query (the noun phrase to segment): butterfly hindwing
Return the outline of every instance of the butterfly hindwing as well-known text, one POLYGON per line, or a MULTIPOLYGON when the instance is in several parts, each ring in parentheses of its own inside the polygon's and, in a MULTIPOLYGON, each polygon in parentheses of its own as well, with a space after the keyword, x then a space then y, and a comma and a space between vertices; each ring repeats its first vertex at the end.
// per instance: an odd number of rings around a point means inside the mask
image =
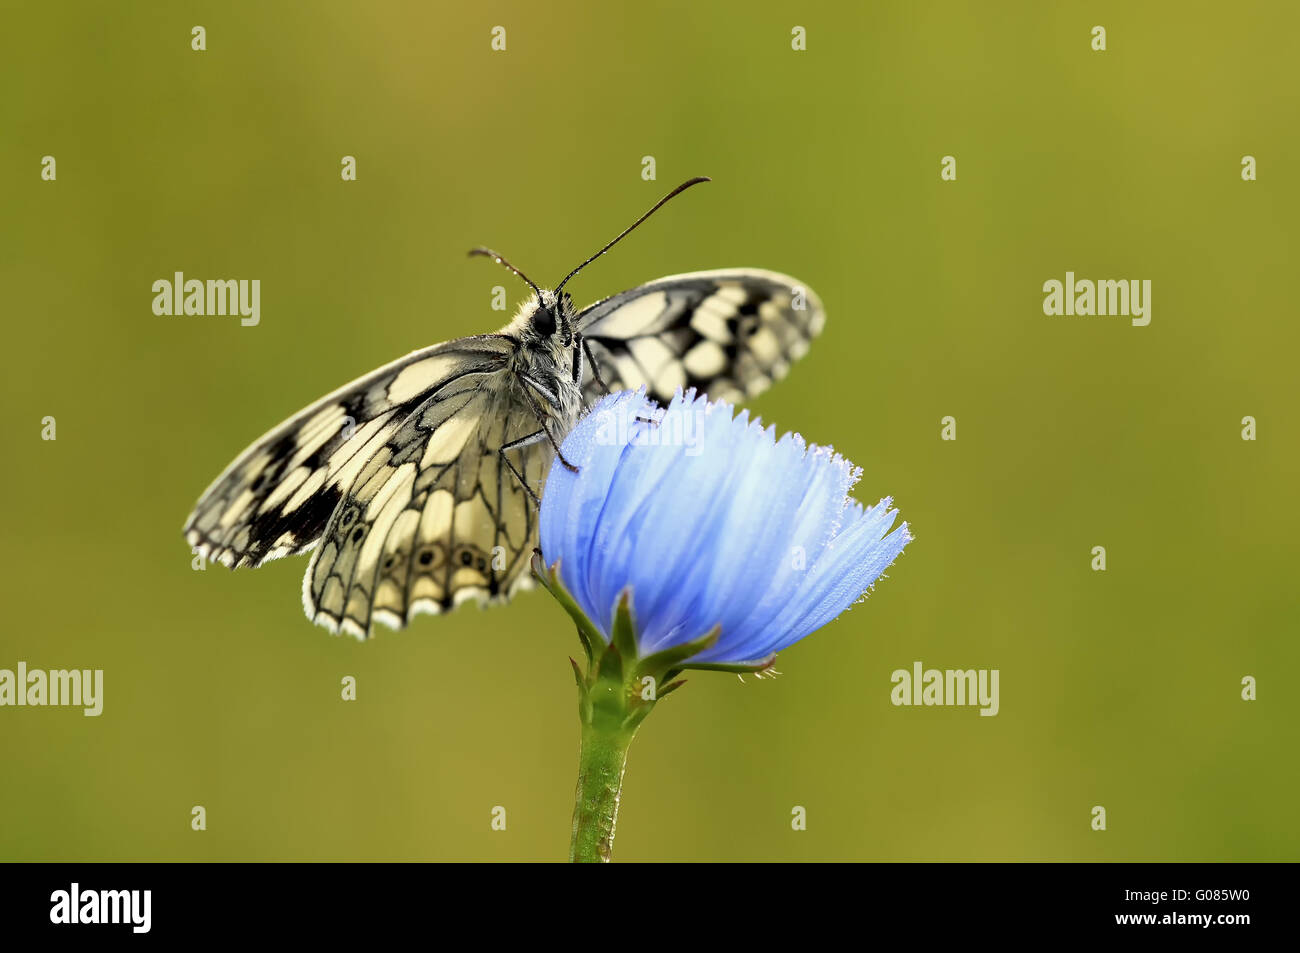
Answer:
MULTIPOLYGON (((536 543, 537 515, 532 499, 497 451, 538 431, 539 422, 524 400, 512 375, 504 370, 472 385, 455 385, 420 407, 374 452, 338 508, 312 558, 304 583, 304 605, 310 619, 331 629, 366 637, 376 621, 398 629, 420 612, 442 612, 465 600, 498 601, 529 585, 528 563, 536 543)), ((554 454, 548 441, 533 440, 505 453, 534 494, 539 493, 554 454)))
MULTIPOLYGON (((678 387, 693 387, 713 399, 737 402, 756 395, 785 375, 791 363, 803 355, 824 324, 825 314, 817 295, 788 276, 758 269, 724 269, 670 276, 636 287, 590 306, 579 315, 577 325, 589 346, 603 382, 612 390, 646 386, 649 394, 663 403, 669 401, 678 387)), ((588 405, 604 393, 593 377, 583 387, 588 405)))
POLYGON ((373 453, 397 433, 410 413, 452 380, 476 380, 503 367, 511 350, 510 342, 496 335, 482 335, 423 349, 379 369, 322 398, 269 432, 242 453, 202 495, 185 525, 186 539, 201 555, 229 566, 256 566, 276 557, 308 551, 317 542, 344 496, 373 453))

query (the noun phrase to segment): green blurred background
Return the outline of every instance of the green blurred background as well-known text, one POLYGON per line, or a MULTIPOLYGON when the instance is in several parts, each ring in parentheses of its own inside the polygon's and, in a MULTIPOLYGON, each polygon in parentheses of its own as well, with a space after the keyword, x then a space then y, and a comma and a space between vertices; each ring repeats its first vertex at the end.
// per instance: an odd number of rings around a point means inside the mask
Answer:
POLYGON ((540 593, 483 613, 470 608, 361 644, 310 626, 300 610, 301 558, 251 572, 195 571, 179 530, 197 495, 250 440, 321 394, 415 347, 501 326, 489 289, 523 287, 465 250, 486 242, 549 285, 684 177, 712 175, 573 283, 586 301, 666 273, 739 264, 786 270, 818 290, 830 313, 826 332, 787 380, 753 403, 764 418, 837 448, 864 467, 860 498, 892 494, 918 537, 868 601, 780 658, 781 678, 759 683, 700 673, 649 718, 631 753, 615 859, 1300 860, 1297 812, 1297 345, 1297 10, 1287 4, 957 3, 399 4, 179 3, 24 5, 9 12, 0 47, 4 321, 4 598, 0 667, 104 668, 105 712, 96 720, 75 709, 0 709, 0 859, 555 860, 566 856, 577 749, 572 626, 540 593), (912 665, 1001 670, 1001 712, 890 706, 890 672, 912 665), (1070 269, 1081 277, 1152 279, 1153 321, 1043 316, 1041 284, 1070 269), (152 281, 174 273, 262 280, 262 321, 152 315, 152 281), (358 181, 340 181, 341 156, 357 156, 358 181), (1258 157, 1259 181, 1240 180, 1244 154, 1258 157), (342 676, 358 678, 358 701, 340 701, 342 676), (1108 51, 1089 49, 1093 24, 1107 27, 1108 51), (1108 831, 1090 830, 1092 805, 1107 807, 1108 831), (1258 678, 1258 701, 1240 700, 1242 676, 1258 678), (1089 570, 1094 545, 1107 547, 1108 571, 1089 570), (507 51, 490 51, 492 26, 507 27, 507 51), (793 25, 807 27, 807 52, 790 50, 793 25), (959 179, 940 181, 940 157, 952 154, 959 179), (942 416, 957 418, 958 440, 940 441, 942 416), (1241 440, 1242 416, 1257 417, 1259 440, 1241 440), (194 804, 208 809, 208 830, 189 829, 194 804), (44 415, 57 417, 57 442, 39 439, 44 415), (190 50, 193 25, 207 28, 207 52, 190 50), (493 806, 507 807, 507 831, 489 829, 493 806), (791 831, 792 806, 807 808, 808 830, 791 831), (57 157, 57 181, 39 178, 45 154, 57 157), (641 180, 644 155, 656 157, 658 181, 641 180))

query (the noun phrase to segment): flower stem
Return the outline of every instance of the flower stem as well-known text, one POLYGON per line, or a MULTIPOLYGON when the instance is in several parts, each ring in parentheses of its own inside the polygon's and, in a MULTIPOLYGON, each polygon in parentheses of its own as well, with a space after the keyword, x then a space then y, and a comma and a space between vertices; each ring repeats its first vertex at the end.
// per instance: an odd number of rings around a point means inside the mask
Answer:
POLYGON ((628 729, 619 724, 598 717, 592 722, 584 722, 582 729, 576 801, 573 819, 570 862, 610 862, 627 754, 635 733, 635 728, 628 729))

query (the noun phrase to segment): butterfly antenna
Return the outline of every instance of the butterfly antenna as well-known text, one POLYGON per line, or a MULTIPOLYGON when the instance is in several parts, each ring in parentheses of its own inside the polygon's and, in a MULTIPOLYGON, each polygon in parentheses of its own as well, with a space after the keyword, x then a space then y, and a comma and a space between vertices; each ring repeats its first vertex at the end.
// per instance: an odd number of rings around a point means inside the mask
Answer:
POLYGON ((662 198, 653 206, 622 232, 597 252, 571 271, 559 284, 555 289, 557 296, 568 281, 576 275, 587 265, 608 251, 627 235, 640 225, 662 206, 677 195, 689 188, 703 182, 712 181, 708 176, 698 176, 690 179, 678 186, 662 198))
POLYGON ((479 256, 489 257, 512 272, 530 286, 537 296, 538 302, 542 303, 541 291, 535 283, 498 253, 486 247, 475 247, 468 252, 470 257, 479 256))

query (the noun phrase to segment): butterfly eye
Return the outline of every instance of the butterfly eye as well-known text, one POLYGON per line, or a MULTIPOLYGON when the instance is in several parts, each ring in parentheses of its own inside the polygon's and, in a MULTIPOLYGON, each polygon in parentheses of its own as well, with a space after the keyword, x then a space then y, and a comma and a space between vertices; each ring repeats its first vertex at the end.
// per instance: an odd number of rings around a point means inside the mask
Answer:
POLYGON ((534 314, 532 318, 532 324, 535 332, 543 336, 549 336, 555 333, 556 325, 554 314, 548 308, 539 308, 534 314))

